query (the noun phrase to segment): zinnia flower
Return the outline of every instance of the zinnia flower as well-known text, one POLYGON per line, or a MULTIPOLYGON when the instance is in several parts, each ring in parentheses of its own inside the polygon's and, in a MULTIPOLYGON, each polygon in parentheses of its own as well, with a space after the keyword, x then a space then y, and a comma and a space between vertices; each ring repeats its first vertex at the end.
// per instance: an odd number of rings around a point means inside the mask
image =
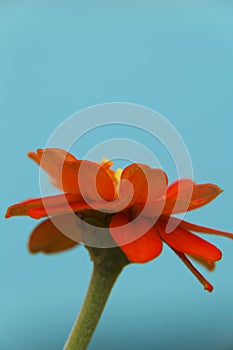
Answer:
MULTIPOLYGON (((190 257, 212 270, 215 266, 215 262, 221 259, 221 251, 215 246, 191 232, 214 234, 233 238, 232 234, 194 224, 172 217, 172 215, 196 209, 207 204, 218 196, 222 191, 218 186, 211 184, 196 184, 188 179, 181 179, 168 186, 166 174, 160 169, 152 168, 143 164, 131 164, 122 171, 110 169, 113 163, 109 161, 98 163, 85 160, 79 160, 62 149, 40 149, 35 153, 31 152, 27 155, 44 169, 49 175, 53 184, 64 193, 44 198, 31 199, 11 206, 7 209, 6 217, 27 215, 35 219, 50 217, 38 225, 32 233, 29 242, 29 248, 32 253, 40 252, 53 253, 66 250, 79 244, 65 235, 54 224, 52 218, 56 217, 63 223, 67 223, 70 219, 70 210, 90 224, 108 229, 109 235, 119 247, 131 263, 144 263, 155 258, 161 253, 163 244, 166 243, 191 271, 209 292, 213 290, 212 286, 191 263, 190 257), (81 167, 83 181, 79 182, 79 175, 81 167), (167 230, 170 224, 171 232, 167 230)), ((82 232, 81 236, 85 245, 85 239, 82 232)))

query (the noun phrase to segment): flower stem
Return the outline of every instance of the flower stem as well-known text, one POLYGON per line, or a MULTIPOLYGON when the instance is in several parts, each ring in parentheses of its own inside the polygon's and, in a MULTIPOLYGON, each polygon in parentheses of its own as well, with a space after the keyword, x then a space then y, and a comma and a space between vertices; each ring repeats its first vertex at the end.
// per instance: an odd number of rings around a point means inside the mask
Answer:
POLYGON ((90 254, 93 261, 93 271, 89 287, 82 307, 78 318, 75 323, 65 346, 63 350, 86 350, 97 325, 112 288, 123 267, 129 263, 125 256, 122 253, 119 248, 104 249, 92 248, 88 248, 90 254))

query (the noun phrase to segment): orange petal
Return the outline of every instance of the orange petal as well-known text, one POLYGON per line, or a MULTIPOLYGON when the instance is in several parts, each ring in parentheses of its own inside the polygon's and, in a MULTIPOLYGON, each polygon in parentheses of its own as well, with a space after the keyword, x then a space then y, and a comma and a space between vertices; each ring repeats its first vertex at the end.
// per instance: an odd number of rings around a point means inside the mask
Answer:
POLYGON ((197 185, 192 181, 188 179, 182 179, 175 182, 168 187, 167 192, 166 199, 166 203, 163 212, 164 214, 169 215, 172 213, 179 213, 188 211, 196 209, 207 204, 217 197, 222 191, 218 186, 211 184, 205 184, 197 185))
POLYGON ((76 158, 69 153, 61 149, 51 148, 45 149, 39 149, 35 152, 29 152, 28 157, 32 159, 40 166, 50 175, 52 183, 61 190, 65 187, 64 192, 78 192, 76 183, 77 181, 77 173, 74 172, 74 168, 78 166, 79 162, 76 158), (67 178, 62 181, 61 170, 63 166, 66 167, 65 164, 73 164, 73 171, 63 176, 67 178), (68 181, 67 176, 70 180, 74 181, 68 181))
POLYGON ((109 169, 106 168, 106 165, 100 164, 85 160, 81 162, 80 166, 78 169, 78 185, 82 194, 85 195, 85 199, 92 201, 100 200, 102 199, 108 201, 112 201, 116 197, 115 188, 115 180, 113 181, 112 175, 109 169))
POLYGON ((191 255, 188 256, 206 268, 207 270, 212 271, 215 269, 216 265, 216 263, 214 262, 209 261, 203 258, 191 255))
POLYGON ((166 234, 166 223, 159 219, 155 225, 161 237, 169 246, 178 251, 184 253, 200 257, 213 262, 221 259, 222 254, 220 250, 216 247, 210 243, 195 235, 184 229, 179 227, 179 226, 175 228, 172 232, 166 234))
MULTIPOLYGON (((212 261, 207 260, 201 257, 191 255, 190 253, 189 255, 192 259, 196 261, 210 271, 213 271, 215 268, 215 263, 212 261)), ((190 226, 182 226, 183 222, 185 223, 187 223, 176 218, 170 217, 169 219, 167 218, 163 221, 167 222, 168 219, 170 221, 168 222, 174 223, 174 227, 176 227, 179 225, 180 228, 183 228, 189 230, 190 228, 192 232, 191 226, 192 227, 194 225, 190 224, 190 226)), ((161 217, 160 220, 163 220, 161 217)), ((187 224, 189 224, 188 222, 187 224)))
POLYGON ((192 180, 188 179, 181 179, 174 182, 167 188, 167 192, 166 195, 167 199, 176 198, 178 194, 178 191, 182 192, 180 194, 181 198, 186 199, 183 197, 187 196, 187 192, 190 191, 192 192, 195 185, 195 184, 192 180))
POLYGON ((233 239, 233 234, 228 232, 222 231, 215 229, 190 223, 183 220, 179 224, 181 228, 192 231, 197 232, 209 234, 213 234, 221 236, 224 236, 233 239))
POLYGON ((112 181, 116 187, 118 181, 116 177, 116 172, 112 169, 111 168, 114 164, 113 162, 105 158, 103 158, 100 164, 101 166, 106 172, 112 180, 112 181))
POLYGON ((58 214, 64 212, 69 212, 70 210, 77 211, 86 208, 90 208, 84 201, 80 199, 80 196, 73 194, 61 194, 59 195, 51 196, 42 198, 34 199, 27 200, 11 206, 7 209, 6 218, 14 216, 18 216, 27 215, 33 217, 31 218, 39 219, 39 218, 54 214, 58 214))
POLYGON ((213 287, 204 277, 192 264, 186 256, 182 253, 173 249, 173 250, 179 257, 184 263, 188 268, 195 276, 200 282, 204 287, 204 289, 212 293, 213 287))
POLYGON ((129 222, 128 217, 123 214, 116 214, 112 219, 110 225, 110 231, 113 238, 127 257, 131 262, 140 263, 144 263, 149 261, 157 257, 161 253, 162 249, 162 242, 157 232, 153 227, 148 230, 149 222, 145 219, 141 218, 137 223, 129 222), (126 244, 125 242, 131 242, 126 244), (144 232, 144 234, 141 233, 144 232))
MULTIPOLYGON (((122 206, 125 206, 123 201, 117 199, 114 201, 105 202, 101 201, 92 202, 89 204, 84 201, 81 196, 76 194, 70 193, 63 194, 40 198, 27 200, 13 205, 8 208, 6 214, 6 218, 14 216, 29 216, 35 219, 39 219, 43 217, 54 215, 59 215, 67 213, 70 213, 70 211, 79 212, 85 209, 88 209, 96 211, 103 211, 107 213, 115 212, 121 210, 122 206)), ((126 202, 127 204, 127 197, 126 202)))
MULTIPOLYGON (((59 231, 59 230, 53 223, 49 218, 38 225, 33 231, 30 237, 28 245, 31 253, 43 252, 46 253, 55 253, 63 251, 72 248, 79 244, 72 240, 59 231)), ((63 219, 66 220, 66 216, 64 216, 63 219)))
POLYGON ((123 171, 121 175, 121 181, 126 180, 130 182, 128 183, 124 181, 120 184, 119 196, 127 196, 131 192, 130 188, 133 187, 133 197, 129 207, 137 203, 155 202, 157 200, 163 198, 166 191, 167 183, 167 177, 165 173, 160 169, 155 168, 155 169, 143 164, 131 164, 130 166, 126 167, 123 171))
POLYGON ((82 194, 90 200, 97 200, 96 193, 106 200, 112 200, 115 196, 115 187, 111 177, 103 166, 97 163, 85 160, 79 160, 69 153, 61 149, 47 148, 46 150, 38 149, 36 153, 32 152, 28 152, 28 156, 43 168, 50 176, 53 184, 64 192, 82 194), (81 186, 80 183, 80 177, 81 179, 81 186))

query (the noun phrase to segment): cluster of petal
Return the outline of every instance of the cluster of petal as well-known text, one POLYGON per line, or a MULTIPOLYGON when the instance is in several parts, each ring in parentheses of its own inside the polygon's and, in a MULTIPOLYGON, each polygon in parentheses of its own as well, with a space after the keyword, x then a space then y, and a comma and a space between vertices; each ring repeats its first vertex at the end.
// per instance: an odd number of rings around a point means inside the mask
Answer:
MULTIPOLYGON (((222 191, 218 186, 211 184, 203 184, 199 185, 188 179, 182 179, 169 185, 166 174, 160 169, 155 169, 143 164, 131 164, 121 172, 114 172, 111 168, 113 163, 108 161, 97 163, 85 160, 79 160, 64 150, 51 148, 28 153, 28 156, 44 169, 49 175, 52 183, 64 193, 44 198, 32 199, 10 206, 7 211, 6 217, 27 215, 35 219, 46 217, 59 216, 62 222, 68 222, 71 209, 74 213, 81 213, 85 210, 91 211, 94 218, 97 211, 104 211, 113 213, 109 226, 109 232, 114 240, 127 257, 130 262, 143 263, 155 258, 161 253, 164 242, 170 247, 192 272, 208 291, 212 291, 213 287, 192 264, 189 258, 193 259, 211 270, 215 267, 215 262, 221 259, 221 251, 212 244, 192 233, 194 232, 221 235, 226 237, 233 238, 231 233, 221 231, 189 223, 183 220, 177 219, 171 215, 196 209, 207 204, 218 196, 222 191), (135 240, 134 235, 139 229, 145 233, 135 240), (174 224, 172 231, 168 233, 166 229, 168 222, 174 224), (81 168, 83 180, 80 186, 79 175, 81 168), (155 224, 147 226, 153 219, 155 224), (133 220, 140 214, 138 221, 133 220)), ((61 233, 49 218, 37 226, 32 233, 29 242, 29 248, 32 253, 40 252, 51 253, 62 251, 73 247, 79 244, 61 233)))

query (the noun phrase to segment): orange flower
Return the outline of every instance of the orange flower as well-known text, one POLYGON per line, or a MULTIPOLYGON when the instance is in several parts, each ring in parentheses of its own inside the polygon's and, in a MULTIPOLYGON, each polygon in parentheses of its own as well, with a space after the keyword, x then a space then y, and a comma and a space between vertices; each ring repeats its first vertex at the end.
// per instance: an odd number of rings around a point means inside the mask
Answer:
MULTIPOLYGON (((57 217, 63 223, 67 223, 71 219, 70 210, 81 218, 97 226, 107 228, 111 236, 127 257, 130 262, 143 263, 154 259, 161 253, 163 241, 174 251, 208 291, 212 291, 213 287, 192 264, 188 257, 192 258, 211 270, 215 267, 215 262, 221 259, 221 251, 215 246, 190 232, 191 231, 200 233, 215 234, 233 238, 232 234, 186 222, 171 216, 171 214, 180 213, 196 209, 207 204, 219 195, 222 191, 218 186, 211 184, 198 185, 188 179, 182 179, 167 187, 167 175, 160 169, 154 169, 144 164, 132 164, 120 172, 111 170, 112 162, 106 161, 99 164, 94 162, 77 160, 74 156, 60 149, 39 149, 36 153, 31 152, 27 154, 50 175, 53 184, 64 193, 44 198, 32 199, 10 206, 7 211, 6 217, 27 215, 35 219, 51 216, 36 227, 32 233, 29 242, 29 248, 32 253, 40 252, 51 253, 63 251, 79 244, 61 233, 50 218, 57 217), (166 232, 170 224, 171 232, 166 232), (81 182, 78 180, 81 172, 81 182)), ((81 232, 79 237, 83 237, 81 232)))

